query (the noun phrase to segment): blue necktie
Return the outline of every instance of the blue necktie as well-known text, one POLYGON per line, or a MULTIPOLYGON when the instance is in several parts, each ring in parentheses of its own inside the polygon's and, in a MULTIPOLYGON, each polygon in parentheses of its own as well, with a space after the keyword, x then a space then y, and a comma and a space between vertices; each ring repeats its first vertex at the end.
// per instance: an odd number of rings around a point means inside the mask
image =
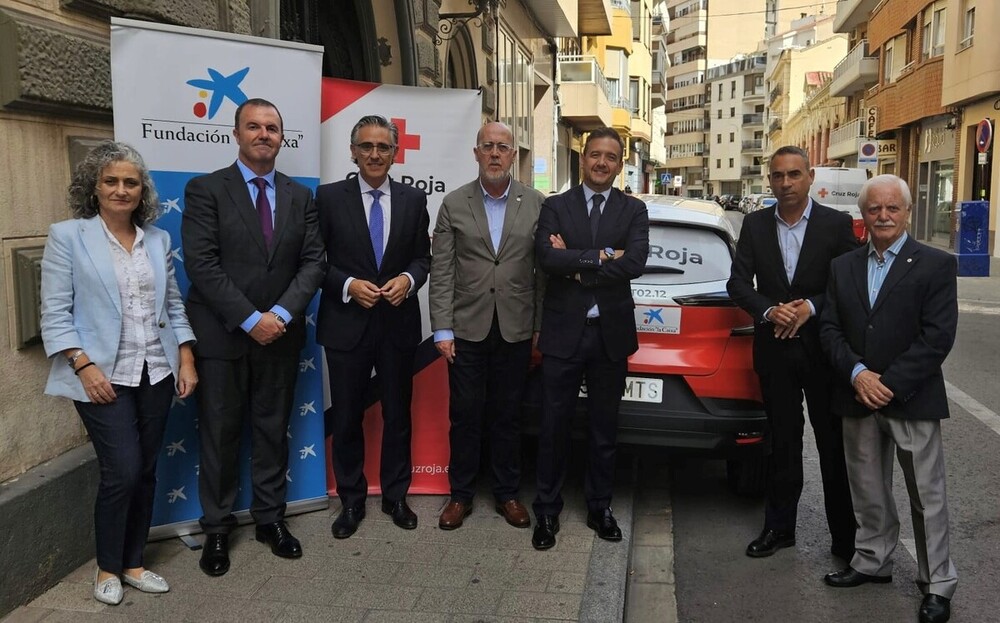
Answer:
POLYGON ((369 222, 370 237, 374 252, 377 270, 381 268, 381 264, 383 257, 383 241, 384 217, 381 205, 379 199, 384 193, 379 190, 372 190, 370 193, 374 199, 372 204, 369 222))
POLYGON ((266 247, 270 248, 273 237, 273 226, 271 208, 266 192, 267 184, 265 178, 257 177, 252 180, 258 190, 255 206, 258 213, 258 217, 266 247))

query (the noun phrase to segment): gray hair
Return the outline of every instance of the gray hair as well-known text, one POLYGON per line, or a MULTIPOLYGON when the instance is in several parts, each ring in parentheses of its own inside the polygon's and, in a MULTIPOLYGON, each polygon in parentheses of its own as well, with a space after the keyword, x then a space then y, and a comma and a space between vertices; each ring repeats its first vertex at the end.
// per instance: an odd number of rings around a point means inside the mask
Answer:
POLYGON ((142 190, 139 204, 130 216, 134 225, 141 227, 154 221, 160 216, 160 206, 157 193, 148 169, 142 157, 137 150, 128 144, 108 140, 94 147, 77 166, 72 177, 68 192, 68 203, 74 218, 91 218, 99 214, 99 204, 96 194, 97 184, 102 173, 107 167, 116 162, 126 162, 135 166, 141 176, 142 190))
POLYGON ((864 210, 870 192, 873 188, 887 186, 895 186, 898 190, 902 198, 903 206, 908 209, 912 207, 912 199, 910 189, 906 181, 896 175, 888 174, 883 174, 872 177, 864 183, 859 193, 858 200, 858 205, 860 209, 864 210))
POLYGON ((352 129, 351 134, 351 143, 357 145, 358 135, 362 127, 374 126, 384 128, 389 130, 392 138, 393 145, 398 145, 398 129, 395 123, 392 122, 380 115, 366 115, 359 120, 352 129))

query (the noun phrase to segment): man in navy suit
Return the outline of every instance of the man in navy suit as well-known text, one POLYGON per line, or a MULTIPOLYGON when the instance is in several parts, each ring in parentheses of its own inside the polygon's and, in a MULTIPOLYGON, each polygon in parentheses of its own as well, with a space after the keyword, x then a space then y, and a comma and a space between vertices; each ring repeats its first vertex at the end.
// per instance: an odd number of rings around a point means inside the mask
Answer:
POLYGON ((836 378, 831 409, 842 418, 847 467, 857 523, 856 552, 848 567, 824 577, 828 586, 852 587, 867 583, 891 583, 892 554, 898 544, 899 524, 892 492, 892 455, 894 447, 909 492, 918 568, 917 585, 924 594, 918 617, 922 623, 942 623, 950 618, 950 600, 956 589, 958 575, 950 557, 945 465, 941 436, 941 420, 950 416, 942 365, 954 343, 958 320, 956 262, 951 254, 920 244, 905 233, 911 210, 911 193, 905 181, 893 175, 879 175, 863 185, 858 201, 871 243, 835 260, 832 265, 821 325, 822 344, 833 364, 836 378))
POLYGON ((274 169, 283 140, 282 118, 275 105, 263 99, 249 99, 236 109, 234 136, 239 146, 238 160, 229 167, 191 180, 186 188, 181 230, 186 272, 191 281, 186 310, 197 340, 196 353, 201 387, 199 496, 204 514, 200 521, 207 537, 199 565, 207 575, 221 575, 229 571, 228 534, 237 522, 231 512, 238 490, 238 451, 245 418, 251 421, 253 499, 249 508, 257 526, 256 539, 268 542, 274 554, 291 559, 302 556, 302 548, 284 523, 288 445, 286 433, 291 412, 299 355, 306 339, 304 312, 322 279, 323 262, 316 210, 310 190, 274 169))
POLYGON ((830 370, 819 343, 817 315, 822 313, 830 260, 856 247, 850 215, 813 202, 808 193, 814 176, 806 152, 792 145, 776 149, 769 162, 769 180, 777 200, 776 206, 749 214, 743 222, 727 288, 733 300, 753 318, 756 324, 753 348, 754 368, 758 375, 769 425, 772 450, 767 462, 764 530, 746 548, 747 557, 768 557, 781 548, 794 546, 798 503, 803 486, 802 454, 804 425, 803 394, 819 452, 826 516, 832 538, 831 553, 847 561, 853 556, 855 526, 845 466, 840 421, 829 413, 830 370))
POLYGON ((542 205, 535 236, 536 252, 542 269, 548 274, 538 346, 543 355, 543 408, 538 441, 537 494, 533 507, 537 520, 531 544, 539 551, 554 547, 563 503, 561 489, 566 473, 570 422, 576 410, 582 379, 586 376, 589 447, 584 486, 588 513, 587 524, 602 539, 620 542, 622 535, 610 507, 613 487, 618 411, 624 389, 628 357, 638 349, 630 281, 643 273, 649 246, 648 212, 644 203, 611 187, 623 166, 624 142, 613 128, 603 127, 588 134, 581 157, 584 184, 559 195, 548 197, 542 205))
POLYGON ((332 464, 342 508, 331 529, 335 538, 350 538, 364 517, 368 484, 364 474, 365 443, 362 425, 373 368, 378 373, 383 421, 380 470, 382 509, 399 528, 410 529, 417 527, 417 517, 404 500, 411 481, 411 395, 415 351, 423 336, 417 292, 427 280, 430 262, 429 218, 426 193, 389 179, 388 174, 398 146, 397 126, 377 114, 360 119, 352 130, 350 150, 360 173, 343 181, 322 185, 317 190, 320 230, 326 246, 328 268, 323 281, 316 340, 325 347, 331 395, 332 464))

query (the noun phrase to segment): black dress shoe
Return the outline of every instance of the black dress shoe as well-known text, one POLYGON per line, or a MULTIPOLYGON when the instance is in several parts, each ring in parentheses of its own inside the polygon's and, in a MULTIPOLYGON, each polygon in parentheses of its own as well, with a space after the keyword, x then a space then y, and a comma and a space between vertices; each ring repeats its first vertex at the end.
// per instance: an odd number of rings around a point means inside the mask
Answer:
POLYGON ((203 572, 210 576, 220 576, 225 574, 230 568, 230 561, 228 553, 228 534, 208 534, 204 545, 199 563, 199 565, 203 572))
POLYGON ((920 623, 944 623, 950 619, 950 599, 936 594, 927 594, 923 599, 919 612, 919 619, 920 623))
POLYGON ((747 546, 746 553, 747 556, 757 558, 772 556, 779 549, 795 546, 795 537, 794 533, 782 532, 768 529, 764 529, 760 535, 747 546))
POLYGON ((350 508, 344 507, 332 525, 332 532, 334 537, 338 539, 346 539, 353 535, 357 530, 360 523, 365 517, 365 510, 364 506, 350 508))
POLYGON ((538 515, 536 525, 533 533, 532 542, 533 547, 537 550, 546 550, 552 548, 556 542, 556 535, 559 531, 559 523, 558 516, 548 515, 538 515))
POLYGON ((302 549, 299 540, 292 535, 284 521, 278 521, 270 524, 258 525, 256 529, 256 540, 260 542, 268 543, 273 554, 285 558, 300 558, 302 555, 302 549))
POLYGON ((597 536, 603 540, 612 541, 621 541, 622 537, 621 531, 609 507, 601 510, 589 512, 587 519, 587 526, 596 532, 597 536))
POLYGON ((383 499, 381 505, 382 512, 391 516, 393 523, 398 527, 409 530, 416 528, 418 523, 417 515, 412 511, 404 500, 394 502, 383 499))
POLYGON ((877 576, 865 574, 857 571, 850 567, 848 567, 842 570, 828 574, 824 577, 824 582, 829 586, 841 588, 847 588, 859 586, 868 583, 890 583, 892 580, 892 576, 877 576))

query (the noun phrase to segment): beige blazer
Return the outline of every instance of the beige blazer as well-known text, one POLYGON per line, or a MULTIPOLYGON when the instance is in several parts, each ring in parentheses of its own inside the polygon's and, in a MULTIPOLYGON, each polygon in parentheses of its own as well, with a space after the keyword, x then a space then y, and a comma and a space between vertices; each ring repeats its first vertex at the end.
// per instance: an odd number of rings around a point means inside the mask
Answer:
POLYGON ((499 248, 494 252, 480 183, 477 179, 448 194, 441 205, 433 233, 431 271, 429 283, 429 304, 432 330, 452 329, 458 339, 481 341, 487 338, 495 309, 503 338, 509 342, 526 340, 540 328, 542 298, 544 294, 544 274, 535 268, 534 235, 543 198, 541 193, 514 180, 508 194, 499 248))

